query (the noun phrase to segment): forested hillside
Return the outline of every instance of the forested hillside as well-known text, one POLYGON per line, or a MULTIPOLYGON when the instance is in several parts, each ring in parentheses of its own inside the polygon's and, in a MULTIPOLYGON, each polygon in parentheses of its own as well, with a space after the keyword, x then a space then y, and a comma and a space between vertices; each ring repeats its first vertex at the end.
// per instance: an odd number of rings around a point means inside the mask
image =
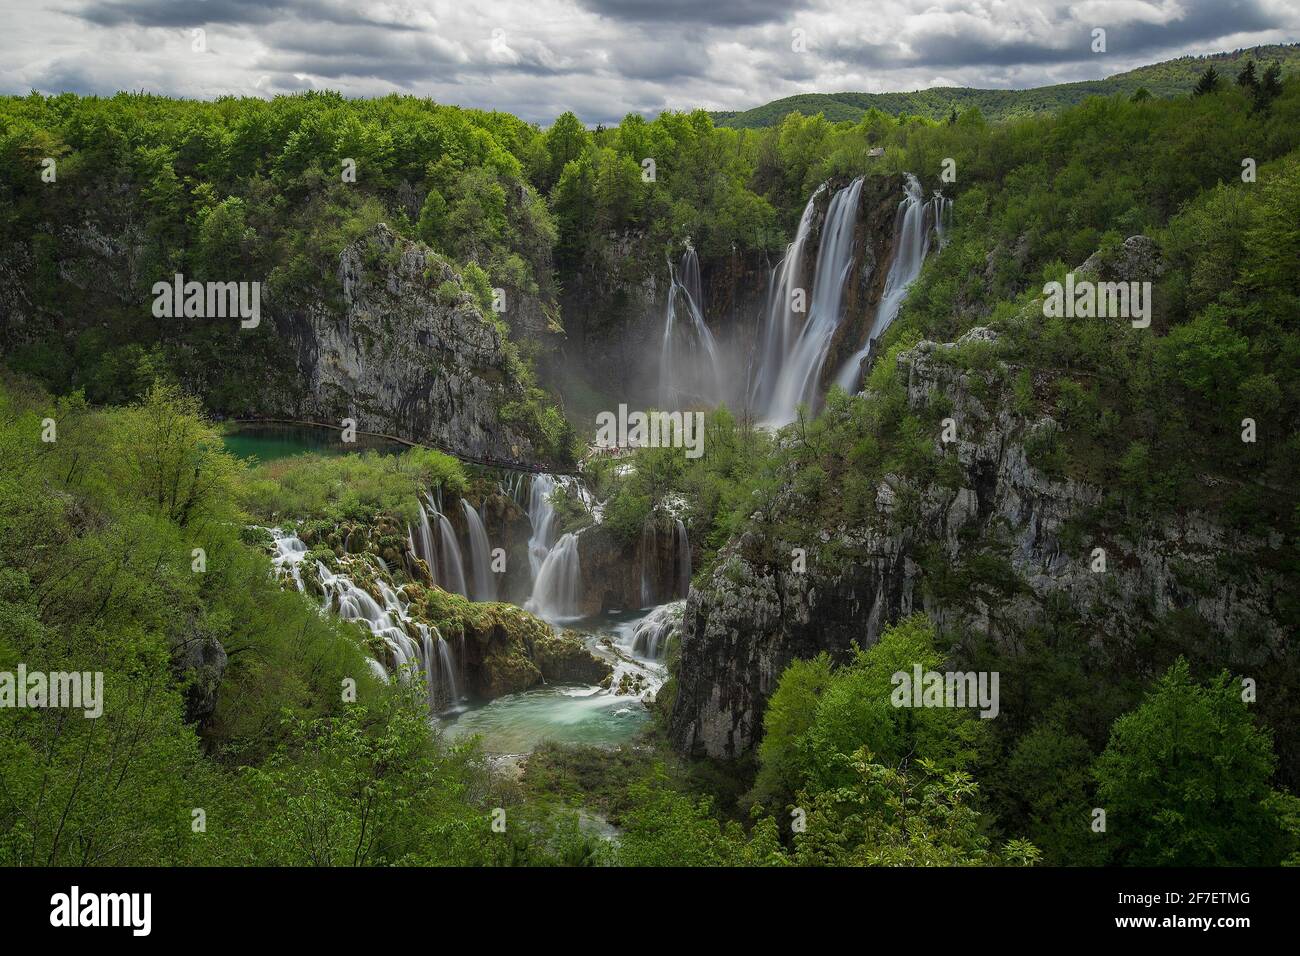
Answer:
POLYGON ((865 112, 875 109, 893 116, 912 115, 938 119, 975 107, 990 121, 1056 111, 1079 103, 1091 96, 1133 95, 1140 90, 1159 98, 1189 94, 1207 68, 1212 66, 1223 76, 1235 77, 1248 60, 1258 65, 1260 71, 1277 62, 1280 76, 1290 76, 1300 68, 1300 48, 1295 45, 1269 45, 1210 55, 1183 57, 1119 73, 1102 80, 1074 82, 1036 88, 1008 90, 937 87, 911 92, 866 93, 858 92, 798 94, 743 111, 717 112, 710 114, 718 125, 740 128, 754 128, 777 125, 788 113, 821 114, 831 122, 858 121, 865 112))

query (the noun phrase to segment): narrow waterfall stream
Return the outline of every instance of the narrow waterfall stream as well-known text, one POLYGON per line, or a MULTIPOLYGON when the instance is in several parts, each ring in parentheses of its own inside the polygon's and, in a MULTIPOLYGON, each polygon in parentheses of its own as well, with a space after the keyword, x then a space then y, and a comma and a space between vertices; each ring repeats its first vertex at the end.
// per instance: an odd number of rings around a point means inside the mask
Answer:
POLYGON ((943 225, 950 201, 937 194, 928 202, 924 200, 920 182, 909 172, 906 176, 906 191, 897 215, 894 251, 882 296, 863 347, 848 360, 837 374, 836 383, 848 391, 856 391, 861 375, 861 365, 874 345, 894 321, 914 281, 920 273, 929 249, 932 234, 943 240, 943 225))
POLYGON ((670 288, 667 297, 664 330, 661 347, 659 404, 662 409, 674 409, 697 404, 717 405, 726 397, 721 360, 717 344, 704 319, 704 305, 698 255, 689 244, 677 269, 669 263, 670 288), (684 310, 687 322, 679 318, 679 310, 684 310))
POLYGON ((465 500, 461 499, 462 512, 466 521, 470 545, 471 565, 473 576, 473 591, 472 596, 475 601, 495 601, 497 594, 496 580, 491 567, 491 546, 485 525, 479 512, 465 500))

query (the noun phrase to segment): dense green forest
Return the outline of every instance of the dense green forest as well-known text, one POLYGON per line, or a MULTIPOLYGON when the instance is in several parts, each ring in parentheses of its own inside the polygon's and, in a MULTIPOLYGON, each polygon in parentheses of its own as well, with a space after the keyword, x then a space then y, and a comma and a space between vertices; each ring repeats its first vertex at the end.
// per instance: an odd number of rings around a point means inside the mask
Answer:
MULTIPOLYGON (((1078 608, 1052 608, 1046 625, 1015 634, 1019 653, 913 613, 890 623, 876 643, 790 663, 767 702, 757 753, 731 764, 673 753, 663 735, 681 674, 676 644, 645 740, 610 754, 560 745, 538 749, 518 778, 499 772, 476 742, 443 737, 408 683, 378 680, 365 663, 366 634, 275 579, 260 526, 278 520, 411 523, 420 493, 469 494, 477 478, 451 457, 427 450, 258 469, 224 452, 215 416, 248 412, 293 366, 271 322, 242 339, 212 324, 160 325, 148 310, 155 275, 263 276, 274 310, 328 295, 340 250, 380 222, 446 261, 506 342, 519 399, 503 411, 554 457, 577 455, 587 423, 567 419, 563 382, 538 376, 543 356, 564 350, 562 296, 611 237, 632 237, 619 266, 625 280, 654 274, 688 236, 704 261, 779 255, 819 183, 908 172, 954 199, 953 226, 890 327, 861 396, 833 391, 822 409, 771 435, 734 408, 710 411, 704 458, 651 448, 584 473, 613 536, 635 542, 651 516, 676 503, 699 549, 692 585, 724 573, 741 538, 760 550, 803 541, 821 564, 860 560, 820 534, 828 526, 873 526, 880 483, 953 485, 958 465, 933 440, 949 406, 911 407, 902 355, 923 341, 954 342, 977 326, 999 334, 944 350, 941 358, 984 403, 1054 422, 1025 451, 1041 474, 1104 489, 1102 500, 1070 528, 1077 543, 1132 541, 1193 511, 1268 547, 1257 565, 1221 560, 1209 592, 1265 575, 1278 596, 1268 612, 1290 636, 1300 631, 1300 270, 1300 82, 1226 74, 1194 95, 1175 95, 1202 61, 1172 61, 1110 95, 1029 117, 937 100, 852 104, 853 116, 788 114, 759 130, 716 125, 703 110, 589 130, 570 112, 543 130, 515 118, 400 97, 353 101, 331 93, 196 102, 141 95, 0 98, 0 242, 23 267, 6 270, 0 422, 0 666, 105 672, 105 716, 92 722, 51 710, 0 709, 0 864, 543 865, 1271 865, 1300 863, 1300 670, 1292 646, 1267 647, 1268 635, 1171 613, 1118 650, 1085 626, 1078 608), (1041 287, 1092 258, 1119 260, 1135 235, 1150 236, 1164 253, 1152 325, 1043 317, 1041 287), (915 664, 999 670, 1011 691, 996 722, 966 710, 890 707, 890 676, 915 664), (69 281, 64 239, 87 224, 141 230, 129 290, 69 281), (548 327, 528 330, 490 307, 494 288, 539 303, 548 327), (229 660, 217 687, 174 663, 216 643, 229 660), (592 809, 619 829, 610 841, 582 825, 592 809), (1242 676, 1267 689, 1256 704, 1242 698, 1242 676), (1108 809, 1106 837, 1089 827, 1095 806, 1108 809), (48 158, 57 161, 57 186, 40 178, 48 158), (1253 419, 1258 439, 1242 442, 1242 419, 1253 419)), ((1009 601, 1024 590, 997 539, 956 567, 936 548, 923 569, 930 597, 951 606, 1009 601)), ((572 498, 556 497, 566 528, 584 520, 572 498)), ((905 524, 920 506, 903 491, 892 521, 905 524)), ((438 624, 470 612, 451 601, 438 624)))
POLYGON ((890 115, 915 115, 937 120, 975 107, 990 121, 1054 112, 1078 104, 1088 97, 1141 94, 1165 98, 1189 94, 1209 66, 1225 76, 1236 76, 1249 61, 1260 65, 1261 70, 1276 62, 1280 78, 1300 70, 1300 48, 1295 45, 1270 45, 1205 56, 1188 56, 1142 67, 1098 80, 1058 84, 1039 88, 1007 90, 936 87, 910 92, 865 93, 857 92, 795 94, 743 111, 716 111, 710 114, 718 125, 740 128, 755 128, 778 125, 788 113, 819 114, 834 122, 856 122, 873 108, 890 115))

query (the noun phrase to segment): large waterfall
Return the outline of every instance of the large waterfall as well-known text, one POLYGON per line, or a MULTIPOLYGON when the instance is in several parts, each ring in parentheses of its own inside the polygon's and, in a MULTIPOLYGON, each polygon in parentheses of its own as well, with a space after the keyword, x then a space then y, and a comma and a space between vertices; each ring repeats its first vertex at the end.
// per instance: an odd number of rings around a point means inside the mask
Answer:
POLYGON ((868 357, 874 345, 894 321, 912 284, 919 274, 930 246, 930 238, 933 233, 943 242, 943 231, 950 201, 937 194, 928 202, 924 200, 920 184, 914 175, 907 173, 904 199, 900 203, 896 219, 894 253, 879 304, 863 347, 846 362, 837 375, 836 383, 851 393, 857 389, 863 360, 868 357))
POLYGON ((704 320, 702 290, 698 257, 693 247, 688 247, 677 270, 669 263, 670 286, 668 294, 660 361, 659 407, 673 410, 692 405, 717 405, 726 397, 718 345, 704 320), (685 312, 684 318, 679 318, 679 309, 685 312))
POLYGON ((546 556, 537 575, 529 601, 525 605, 525 609, 548 621, 554 622, 577 619, 580 615, 579 597, 580 591, 580 567, 577 534, 567 533, 562 535, 546 556))
POLYGON ((491 546, 482 517, 463 497, 460 502, 468 530, 473 584, 472 598, 476 601, 496 601, 496 582, 491 567, 491 546))
POLYGON ((765 322, 761 349, 752 373, 749 394, 749 408, 766 410, 770 404, 782 366, 800 331, 802 315, 794 309, 795 289, 804 289, 803 266, 804 252, 816 215, 816 202, 827 187, 823 184, 816 189, 804 208, 794 239, 789 245, 783 258, 773 271, 769 281, 765 322))
POLYGON ((534 478, 529 489, 528 498, 528 516, 532 531, 528 544, 528 554, 530 563, 531 577, 535 581, 549 551, 554 542, 554 529, 555 515, 551 500, 551 496, 555 488, 555 482, 553 476, 542 474, 534 478))
MULTIPOLYGON (((861 255, 854 242, 865 180, 861 176, 832 194, 820 223, 817 210, 828 185, 820 185, 805 205, 794 238, 770 275, 760 333, 751 353, 746 386, 730 391, 724 381, 729 363, 720 353, 702 315, 698 257, 689 248, 677 270, 671 269, 660 369, 660 404, 667 409, 739 398, 759 420, 773 427, 792 422, 800 405, 816 410, 831 348, 845 316, 845 290, 861 255), (807 274, 807 247, 814 234, 820 236, 811 276, 807 274)), ((863 348, 836 372, 835 381, 849 390, 856 388, 863 360, 894 319, 931 248, 932 234, 942 246, 952 203, 937 193, 927 202, 914 175, 906 174, 904 195, 895 218, 893 253, 880 300, 863 348)), ((727 345, 745 346, 734 340, 727 345)))
MULTIPOLYGON (((818 382, 835 333, 843 317, 842 302, 846 281, 856 262, 852 254, 863 180, 859 177, 832 196, 822 232, 813 281, 811 301, 806 303, 807 314, 797 338, 780 353, 781 361, 770 396, 760 412, 768 424, 778 426, 793 421, 799 404, 813 405, 817 399, 818 382)), ((781 303, 772 303, 768 311, 769 322, 781 322, 780 336, 785 337, 790 317, 781 303)), ((791 306, 796 305, 795 294, 802 287, 791 285, 782 291, 774 281, 773 290, 789 296, 791 306)), ((764 338, 777 337, 777 331, 769 329, 764 338)))

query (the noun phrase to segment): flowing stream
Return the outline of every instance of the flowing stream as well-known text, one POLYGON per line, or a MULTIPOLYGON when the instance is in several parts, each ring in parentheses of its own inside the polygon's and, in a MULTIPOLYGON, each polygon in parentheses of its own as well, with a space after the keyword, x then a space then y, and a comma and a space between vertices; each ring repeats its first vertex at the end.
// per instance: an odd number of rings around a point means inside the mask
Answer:
POLYGON ((682 601, 645 613, 619 614, 575 622, 594 654, 610 662, 615 669, 608 689, 592 685, 546 685, 496 699, 481 706, 472 706, 443 720, 444 731, 453 738, 479 734, 486 752, 493 755, 526 754, 544 742, 613 746, 633 739, 651 719, 645 703, 653 699, 667 675, 661 658, 673 621, 665 608, 680 608, 682 601), (629 693, 615 693, 623 685, 629 693))

